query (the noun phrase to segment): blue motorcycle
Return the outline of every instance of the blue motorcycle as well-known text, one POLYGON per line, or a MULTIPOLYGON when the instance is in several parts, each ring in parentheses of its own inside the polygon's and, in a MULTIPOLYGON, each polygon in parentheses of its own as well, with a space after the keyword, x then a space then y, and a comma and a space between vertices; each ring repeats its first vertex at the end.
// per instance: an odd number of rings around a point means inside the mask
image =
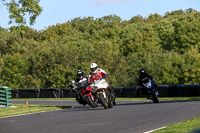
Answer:
POLYGON ((159 103, 158 96, 159 94, 155 85, 154 81, 153 81, 150 79, 146 77, 147 78, 142 79, 142 84, 144 89, 147 93, 147 98, 150 99, 155 103, 159 103))

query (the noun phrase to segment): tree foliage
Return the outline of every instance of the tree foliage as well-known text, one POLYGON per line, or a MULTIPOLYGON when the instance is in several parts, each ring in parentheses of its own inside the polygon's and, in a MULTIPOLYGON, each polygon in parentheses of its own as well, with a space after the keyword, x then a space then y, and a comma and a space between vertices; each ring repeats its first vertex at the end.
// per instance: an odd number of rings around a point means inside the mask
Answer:
POLYGON ((37 16, 39 16, 42 11, 42 9, 39 5, 40 0, 17 0, 19 1, 13 0, 2 0, 4 5, 6 5, 8 9, 10 14, 9 17, 10 19, 9 24, 13 23, 14 22, 18 24, 23 24, 24 26, 27 22, 26 17, 25 19, 26 15, 30 15, 29 20, 29 24, 32 25, 34 24, 37 16))
POLYGON ((180 10, 176 11, 168 12, 163 16, 156 14, 151 14, 148 18, 144 18, 138 15, 122 22, 121 18, 115 15, 110 15, 95 19, 92 17, 76 18, 65 23, 50 26, 44 30, 38 31, 26 26, 10 27, 8 30, 0 27, 0 84, 9 86, 12 88, 62 88, 68 87, 71 80, 76 78, 76 73, 78 69, 83 69, 86 75, 90 72, 89 66, 92 62, 96 62, 100 68, 102 68, 109 73, 108 81, 114 86, 132 86, 137 85, 137 81, 139 69, 144 68, 153 76, 158 84, 197 84, 200 80, 200 13, 192 9, 188 9, 184 11, 180 10))

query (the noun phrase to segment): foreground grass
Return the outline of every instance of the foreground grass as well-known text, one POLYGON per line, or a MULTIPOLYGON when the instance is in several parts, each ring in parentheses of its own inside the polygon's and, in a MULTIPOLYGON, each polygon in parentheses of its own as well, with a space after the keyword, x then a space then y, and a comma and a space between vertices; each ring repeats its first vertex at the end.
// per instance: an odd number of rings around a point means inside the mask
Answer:
MULTIPOLYGON (((200 97, 160 97, 158 98, 159 100, 174 101, 189 100, 200 100, 200 97)), ((18 99, 16 98, 11 100, 75 100, 75 98, 18 98, 18 99)), ((117 96, 116 100, 148 100, 145 98, 118 98, 117 96)))
POLYGON ((195 133, 194 131, 198 130, 199 133, 200 131, 200 117, 196 118, 195 118, 191 120, 189 120, 182 122, 170 125, 163 129, 158 130, 151 133, 190 133, 194 132, 195 133))
POLYGON ((75 100, 75 98, 12 98, 12 100, 20 100, 27 101, 25 100, 29 101, 30 100, 31 101, 32 100, 45 101, 45 100, 49 101, 54 100, 52 101, 57 100, 75 100))
POLYGON ((34 113, 44 111, 52 110, 63 109, 71 107, 72 106, 55 106, 41 105, 37 105, 27 104, 29 105, 23 104, 13 104, 11 107, 7 108, 0 108, 0 117, 12 116, 22 114, 34 113))

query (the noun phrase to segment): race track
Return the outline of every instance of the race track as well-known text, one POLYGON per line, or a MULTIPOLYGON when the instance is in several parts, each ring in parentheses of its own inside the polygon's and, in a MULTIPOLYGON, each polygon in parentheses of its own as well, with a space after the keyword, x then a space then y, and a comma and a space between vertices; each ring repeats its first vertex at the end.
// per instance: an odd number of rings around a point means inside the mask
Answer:
MULTIPOLYGON (((74 101, 29 101, 29 104, 54 105, 72 105, 73 108, 61 110, 45 112, 19 116, 4 118, 0 118, 0 133, 141 133, 168 125, 174 123, 194 118, 195 117, 200 116, 200 101, 165 102, 161 102, 157 104, 155 104, 150 101, 117 101, 117 105, 113 107, 115 108, 105 110, 100 104, 99 107, 94 109, 88 106, 82 106, 74 101)), ((13 101, 13 103, 25 103, 25 101, 13 101)))

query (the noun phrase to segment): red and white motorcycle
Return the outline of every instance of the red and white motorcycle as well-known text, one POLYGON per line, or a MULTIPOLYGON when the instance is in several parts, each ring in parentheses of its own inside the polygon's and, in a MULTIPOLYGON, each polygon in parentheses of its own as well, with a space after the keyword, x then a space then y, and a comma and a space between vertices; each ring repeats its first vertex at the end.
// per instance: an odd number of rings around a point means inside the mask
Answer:
POLYGON ((92 83, 89 88, 92 88, 92 92, 95 97, 94 98, 94 103, 101 103, 102 105, 105 109, 110 108, 114 107, 113 106, 113 99, 109 90, 108 89, 110 86, 106 81, 105 79, 102 79, 97 76, 99 75, 93 75, 92 79, 93 77, 93 79, 92 83))

